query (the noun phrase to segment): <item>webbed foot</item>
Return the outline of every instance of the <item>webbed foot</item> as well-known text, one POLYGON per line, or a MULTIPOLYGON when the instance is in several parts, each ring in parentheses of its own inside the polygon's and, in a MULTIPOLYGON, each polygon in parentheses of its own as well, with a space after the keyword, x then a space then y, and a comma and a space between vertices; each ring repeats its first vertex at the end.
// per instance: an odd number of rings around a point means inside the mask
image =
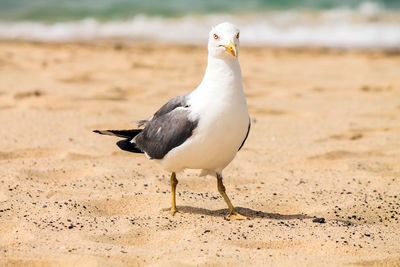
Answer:
POLYGON ((235 210, 233 211, 232 211, 224 218, 231 220, 245 220, 249 218, 245 216, 240 214, 235 210))

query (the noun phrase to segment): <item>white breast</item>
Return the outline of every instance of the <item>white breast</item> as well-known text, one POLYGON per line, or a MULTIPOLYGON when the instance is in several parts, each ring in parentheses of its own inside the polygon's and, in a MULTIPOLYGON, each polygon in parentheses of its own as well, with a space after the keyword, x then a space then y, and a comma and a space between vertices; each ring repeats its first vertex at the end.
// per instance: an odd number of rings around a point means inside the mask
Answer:
POLYGON ((199 123, 192 136, 186 142, 170 151, 161 162, 164 167, 168 170, 177 172, 187 168, 192 169, 200 169, 218 172, 222 171, 234 158, 248 131, 249 118, 246 100, 243 92, 240 73, 239 74, 240 81, 230 81, 229 77, 236 79, 238 77, 228 73, 228 79, 223 77, 222 81, 216 83, 214 78, 211 83, 205 78, 200 86, 190 94, 189 104, 192 118, 199 118, 199 123))

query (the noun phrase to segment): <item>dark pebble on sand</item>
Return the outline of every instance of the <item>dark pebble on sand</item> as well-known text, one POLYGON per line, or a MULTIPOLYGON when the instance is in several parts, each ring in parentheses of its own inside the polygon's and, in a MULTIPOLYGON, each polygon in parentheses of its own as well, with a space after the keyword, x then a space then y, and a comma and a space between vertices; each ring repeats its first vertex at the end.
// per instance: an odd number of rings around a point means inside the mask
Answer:
POLYGON ((316 218, 312 220, 312 222, 317 223, 325 223, 325 218, 316 218))

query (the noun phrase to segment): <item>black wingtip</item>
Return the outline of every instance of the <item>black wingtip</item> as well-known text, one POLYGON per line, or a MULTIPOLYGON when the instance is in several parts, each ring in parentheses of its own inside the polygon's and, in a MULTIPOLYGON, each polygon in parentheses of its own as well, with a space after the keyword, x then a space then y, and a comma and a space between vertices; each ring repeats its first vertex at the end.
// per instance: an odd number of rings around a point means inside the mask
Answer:
POLYGON ((115 136, 124 138, 128 138, 132 139, 141 132, 142 132, 142 129, 133 129, 129 130, 93 130, 94 133, 96 133, 104 135, 115 136))
POLYGON ((134 143, 131 143, 129 139, 124 139, 126 140, 121 140, 116 143, 118 147, 122 150, 134 153, 142 153, 144 152, 139 149, 138 149, 134 143))

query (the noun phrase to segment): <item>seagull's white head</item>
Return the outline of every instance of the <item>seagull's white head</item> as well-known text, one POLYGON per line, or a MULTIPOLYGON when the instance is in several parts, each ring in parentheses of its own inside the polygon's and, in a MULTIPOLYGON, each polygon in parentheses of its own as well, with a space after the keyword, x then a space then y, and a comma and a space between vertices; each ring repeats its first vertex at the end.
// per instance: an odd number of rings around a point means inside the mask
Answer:
POLYGON ((218 58, 227 59, 237 58, 239 50, 239 38, 240 32, 238 28, 234 25, 225 21, 224 23, 219 24, 212 28, 209 35, 208 47, 208 51, 210 56, 218 58))

